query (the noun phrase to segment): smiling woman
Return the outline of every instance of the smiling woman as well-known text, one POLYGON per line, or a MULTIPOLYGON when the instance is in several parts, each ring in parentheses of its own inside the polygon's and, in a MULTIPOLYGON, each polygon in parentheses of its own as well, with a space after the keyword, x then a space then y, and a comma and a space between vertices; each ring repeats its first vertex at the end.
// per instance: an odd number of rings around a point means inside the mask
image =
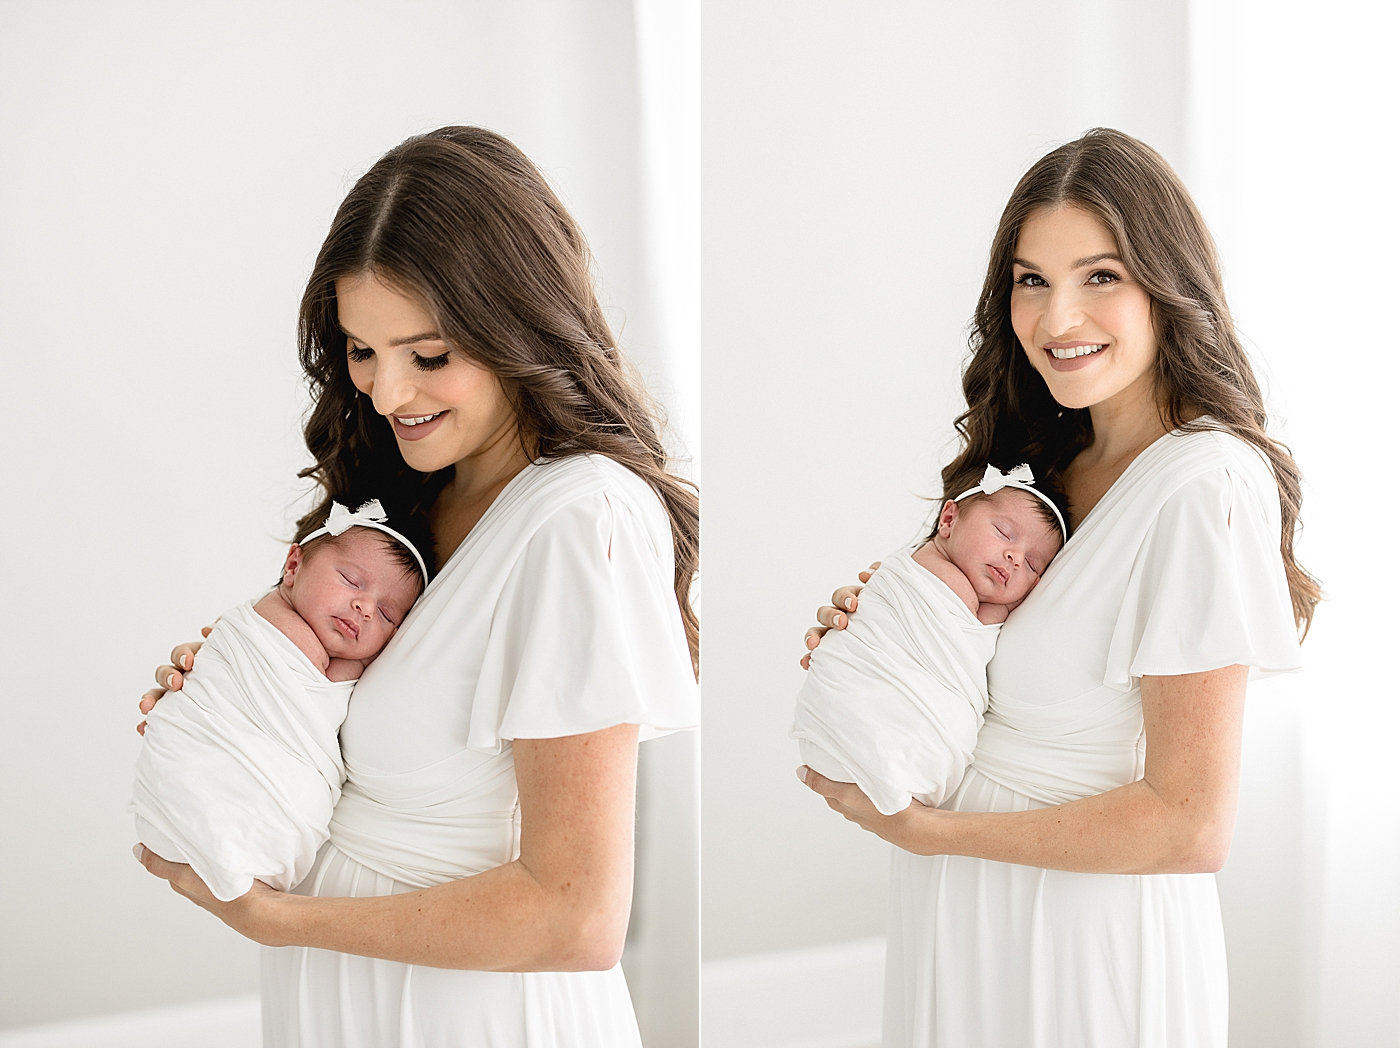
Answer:
MULTIPOLYGON (((620 966, 632 889, 637 742, 697 723, 697 621, 689 599, 698 559, 698 497, 670 471, 654 409, 617 348, 594 293, 583 235, 530 161, 507 140, 479 128, 448 127, 401 143, 361 178, 339 209, 308 282, 300 317, 300 355, 316 401, 304 431, 324 500, 299 523, 298 540, 312 536, 333 505, 381 500, 394 520, 430 526, 436 573, 389 643, 359 679, 339 734, 346 779, 314 866, 290 894, 259 884, 229 903, 215 899, 191 869, 146 853, 146 867, 241 932, 263 943, 263 1025, 268 1045, 470 1044, 486 1045, 640 1044, 620 966)), ((178 688, 182 675, 164 666, 157 678, 178 688)))
MULTIPOLYGON (((1298 634, 1310 621, 1320 588, 1293 558, 1300 474, 1287 450, 1268 436, 1262 398, 1229 316, 1210 236, 1179 180, 1156 152, 1120 132, 1099 128, 1041 158, 1020 181, 1002 215, 978 306, 964 386, 968 410, 956 420, 963 447, 942 474, 950 498, 991 464, 1024 463, 1068 498, 1070 536, 1037 585, 1005 621, 985 670, 985 712, 966 774, 935 806, 882 807, 858 787, 805 769, 803 780, 844 817, 894 843, 884 1042, 888 1046, 1113 1044, 1155 1048, 1220 1048, 1228 1033, 1224 940, 1214 878, 1228 854, 1235 818, 1245 686, 1250 676, 1299 668, 1298 634)), ((818 614, 823 626, 844 628, 861 616, 852 586, 818 614)))

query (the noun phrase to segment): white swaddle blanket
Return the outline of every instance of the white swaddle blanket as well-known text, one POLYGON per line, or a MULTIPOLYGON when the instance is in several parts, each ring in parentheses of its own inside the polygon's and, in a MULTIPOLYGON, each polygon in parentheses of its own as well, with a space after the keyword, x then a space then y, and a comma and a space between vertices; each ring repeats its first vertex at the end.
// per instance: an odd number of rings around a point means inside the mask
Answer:
POLYGON ((935 807, 958 785, 971 761, 988 701, 986 668, 995 650, 1000 625, 984 625, 940 578, 914 561, 909 550, 888 557, 860 593, 859 608, 844 631, 830 630, 812 655, 808 676, 797 698, 793 735, 805 764, 833 781, 856 782, 882 813, 889 816, 905 809, 913 798, 935 807))
POLYGON ((284 892, 297 884, 311 868, 340 794, 345 772, 337 737, 355 681, 330 682, 292 641, 245 603, 224 614, 204 644, 181 691, 164 697, 149 716, 136 771, 132 805, 140 842, 165 859, 189 863, 219 899, 227 902, 249 891, 255 877, 284 892))

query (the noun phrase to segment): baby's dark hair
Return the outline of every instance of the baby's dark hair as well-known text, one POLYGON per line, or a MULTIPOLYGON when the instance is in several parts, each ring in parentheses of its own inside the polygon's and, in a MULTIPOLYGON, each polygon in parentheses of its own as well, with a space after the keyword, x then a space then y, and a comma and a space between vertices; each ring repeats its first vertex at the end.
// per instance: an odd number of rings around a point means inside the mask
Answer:
MULTIPOLYGON (((437 570, 430 524, 424 513, 393 512, 397 507, 385 507, 389 516, 387 524, 415 545, 428 569, 430 576, 424 577, 422 569, 411 550, 392 536, 375 528, 359 528, 354 530, 370 531, 377 535, 388 545, 396 562, 404 568, 405 573, 419 580, 420 594, 437 570)), ((323 518, 319 523, 303 522, 295 539, 305 551, 323 543, 334 544, 339 537, 327 534, 308 541, 303 537, 325 525, 323 518)), ((345 505, 362 505, 367 499, 356 499, 352 496, 339 500, 345 505)))
MULTIPOLYGON (((999 488, 999 492, 1016 492, 1028 499, 1033 505, 1038 517, 1059 537, 1061 548, 1067 539, 1061 530, 1061 525, 1050 505, 1030 492, 1013 486, 999 488)), ((1062 493, 1056 490, 1048 490, 1038 485, 1036 489, 1051 500, 1067 522, 1068 518, 1068 502, 1062 493)), ((957 501, 961 506, 991 497, 979 491, 957 501)), ((947 501, 957 498, 953 493, 944 497, 939 503, 940 511, 947 501)), ((931 541, 938 531, 936 522, 933 531, 924 541, 931 541)))

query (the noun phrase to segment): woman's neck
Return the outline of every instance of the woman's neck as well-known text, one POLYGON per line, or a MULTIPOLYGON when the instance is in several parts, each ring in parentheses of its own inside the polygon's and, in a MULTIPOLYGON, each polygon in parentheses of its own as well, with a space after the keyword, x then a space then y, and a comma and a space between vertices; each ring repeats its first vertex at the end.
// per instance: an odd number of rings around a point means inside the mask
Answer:
POLYGON ((1159 407, 1151 372, 1110 399, 1089 408, 1093 427, 1093 442, 1075 457, 1063 474, 1063 488, 1069 502, 1071 527, 1077 527, 1112 485, 1142 451, 1168 432, 1159 407))
POLYGON ((1143 450, 1168 432, 1158 402, 1153 374, 1149 372, 1138 381, 1110 399, 1089 407, 1093 428, 1093 441, 1075 460, 1081 468, 1121 463, 1124 468, 1143 450))
POLYGON ((503 428, 479 450, 454 464, 454 475, 439 495, 432 509, 430 522, 439 566, 447 560, 481 518, 507 484, 531 462, 532 458, 522 443, 513 418, 510 425, 503 428))

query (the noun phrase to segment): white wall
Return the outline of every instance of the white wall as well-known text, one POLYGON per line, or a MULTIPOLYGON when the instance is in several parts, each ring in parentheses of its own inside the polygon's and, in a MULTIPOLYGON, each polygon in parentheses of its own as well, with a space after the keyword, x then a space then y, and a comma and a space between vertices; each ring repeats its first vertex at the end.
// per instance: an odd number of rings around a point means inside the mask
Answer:
POLYGON ((1247 1043, 1362 1046, 1393 1045, 1400 1034, 1400 815, 1393 779, 1400 712, 1391 660, 1400 615, 1387 588, 1389 538, 1381 537, 1400 506, 1393 479, 1398 350, 1394 253, 1400 230, 1393 201, 1396 163, 1392 44, 1400 27, 1395 5, 1363 2, 1332 6, 1247 0, 1191 2, 1192 91, 1189 151, 1192 184, 1222 245, 1233 309, 1265 368, 1272 405, 1306 478, 1300 558, 1324 583, 1326 597, 1304 648, 1307 672, 1276 691, 1275 702, 1251 712, 1272 721, 1279 746, 1291 735, 1298 787, 1279 791, 1270 818, 1273 839, 1243 850, 1246 812, 1222 884, 1222 903, 1236 902, 1237 929, 1252 929, 1230 960, 1248 959, 1251 973, 1273 972, 1272 1013, 1260 1026, 1290 1020, 1292 1036, 1247 1043), (1260 886, 1292 876, 1293 907, 1260 886), (1239 859, 1258 867, 1246 885, 1239 859))
MULTIPOLYGON (((255 987, 255 949, 145 874, 129 855, 133 834, 124 809, 137 744, 135 703, 168 647, 269 581, 296 513, 303 394, 294 352, 295 307, 315 252, 342 195, 377 156, 408 135, 448 123, 481 123, 511 136, 545 171, 590 236, 609 313, 633 354, 682 419, 695 396, 680 389, 678 357, 647 269, 679 243, 648 232, 668 203, 644 192, 640 140, 654 170, 667 145, 645 137, 639 117, 637 35, 632 0, 429 3, 126 2, 110 3, 0 4, 0 330, 6 599, 0 617, 0 694, 7 726, 0 777, 0 1028, 239 993, 255 987)), ((694 743, 671 743, 670 758, 644 769, 647 782, 679 804, 680 819, 643 825, 642 851, 693 857, 694 743)), ((691 971, 679 984, 653 980, 643 1019, 664 1030, 667 1014, 694 1008, 693 931, 670 966, 691 971)), ((654 892, 656 926, 683 936, 694 919, 693 886, 654 892)))
POLYGON ((980 4, 839 0, 709 0, 705 6, 704 271, 706 461, 705 552, 710 599, 704 667, 703 921, 706 960, 859 938, 883 932, 886 858, 883 844, 840 820, 795 780, 796 752, 787 735, 804 634, 816 606, 868 561, 915 537, 962 399, 957 375, 994 225, 1016 179, 1036 157, 1094 125, 1114 125, 1151 143, 1177 164, 1183 159, 1185 3, 1050 5, 1011 0, 980 4))

